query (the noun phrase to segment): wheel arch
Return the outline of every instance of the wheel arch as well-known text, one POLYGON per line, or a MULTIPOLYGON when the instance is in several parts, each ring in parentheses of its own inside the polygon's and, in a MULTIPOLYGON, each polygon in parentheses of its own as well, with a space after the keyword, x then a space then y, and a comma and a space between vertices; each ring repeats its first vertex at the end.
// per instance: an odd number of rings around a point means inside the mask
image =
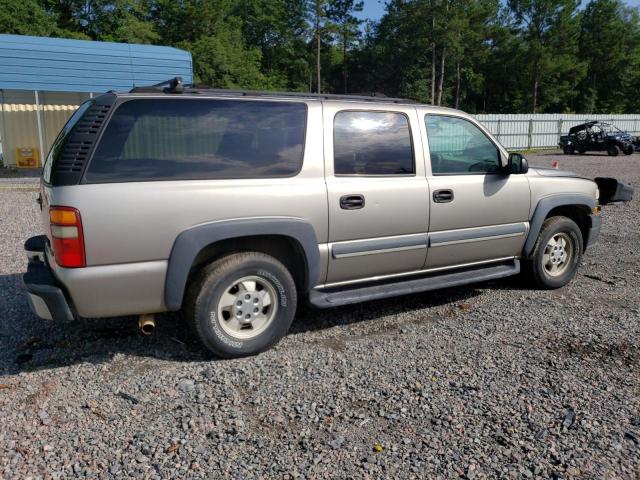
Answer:
POLYGON ((181 308, 187 283, 193 270, 199 266, 214 260, 228 253, 243 251, 258 251, 275 257, 289 268, 296 282, 296 286, 305 292, 318 283, 320 272, 320 255, 315 232, 311 224, 302 219, 291 217, 260 217, 207 223, 193 227, 180 233, 175 241, 169 258, 165 283, 165 303, 168 309, 174 311, 181 308))
POLYGON ((529 258, 533 251, 534 246, 543 224, 546 219, 552 216, 565 216, 573 220, 577 224, 581 231, 583 236, 583 248, 586 249, 590 228, 590 215, 592 210, 596 205, 596 199, 586 194, 562 194, 544 198, 538 202, 531 220, 529 233, 523 249, 523 258, 529 258))

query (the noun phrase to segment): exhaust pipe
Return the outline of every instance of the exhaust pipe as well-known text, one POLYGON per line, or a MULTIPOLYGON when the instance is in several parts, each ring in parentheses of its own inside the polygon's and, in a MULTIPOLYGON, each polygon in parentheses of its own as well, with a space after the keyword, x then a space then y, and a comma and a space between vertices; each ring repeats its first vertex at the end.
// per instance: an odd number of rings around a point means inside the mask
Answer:
POLYGON ((138 326, 141 332, 146 336, 148 336, 152 334, 155 328, 155 319, 153 314, 142 314, 139 318, 138 326))

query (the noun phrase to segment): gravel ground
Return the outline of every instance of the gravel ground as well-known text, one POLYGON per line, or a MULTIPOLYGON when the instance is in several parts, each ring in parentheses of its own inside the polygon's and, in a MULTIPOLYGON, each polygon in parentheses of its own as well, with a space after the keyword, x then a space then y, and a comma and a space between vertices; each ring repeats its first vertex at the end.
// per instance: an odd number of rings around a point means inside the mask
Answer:
POLYGON ((552 160, 585 176, 612 175, 637 187, 633 203, 607 207, 600 243, 588 252, 575 282, 555 292, 530 290, 514 279, 325 311, 302 311, 289 334, 275 349, 250 359, 211 361, 176 317, 162 317, 152 338, 139 335, 134 319, 85 320, 69 326, 40 321, 31 314, 19 283, 25 264, 21 243, 39 230, 33 185, 0 184, 0 478, 65 478, 76 476, 107 478, 535 478, 640 478, 640 230, 640 154, 611 158, 600 155, 568 156, 546 153, 527 156, 533 165, 550 165, 552 160))

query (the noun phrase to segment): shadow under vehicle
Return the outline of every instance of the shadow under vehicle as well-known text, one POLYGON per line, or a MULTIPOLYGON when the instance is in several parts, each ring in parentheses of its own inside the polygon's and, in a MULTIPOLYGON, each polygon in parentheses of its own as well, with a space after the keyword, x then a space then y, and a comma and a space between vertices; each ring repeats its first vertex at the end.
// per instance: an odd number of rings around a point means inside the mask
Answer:
POLYGON ((560 137, 559 145, 565 154, 574 154, 576 151, 581 154, 587 151, 605 151, 611 156, 616 156, 621 152, 627 155, 631 155, 635 150, 632 137, 629 133, 621 131, 616 127, 610 124, 598 121, 591 121, 573 127, 569 130, 569 134, 560 137))

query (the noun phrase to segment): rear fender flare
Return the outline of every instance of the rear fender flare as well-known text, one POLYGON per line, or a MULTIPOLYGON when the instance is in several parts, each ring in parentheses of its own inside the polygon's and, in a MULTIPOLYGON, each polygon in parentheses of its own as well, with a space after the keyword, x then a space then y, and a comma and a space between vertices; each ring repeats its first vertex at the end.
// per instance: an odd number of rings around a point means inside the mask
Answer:
POLYGON ((308 288, 312 288, 318 284, 320 275, 320 255, 316 236, 312 225, 303 219, 292 217, 258 217, 207 223, 190 228, 180 233, 176 238, 169 257, 165 285, 165 304, 169 310, 174 311, 181 308, 185 290, 190 271, 197 256, 204 248, 219 241, 242 237, 264 235, 274 235, 290 237, 300 245, 304 253, 306 266, 306 283, 308 288))
POLYGON ((557 207, 564 206, 583 206, 588 207, 591 211, 596 205, 596 199, 586 194, 561 194, 548 197, 542 199, 538 202, 531 220, 529 233, 523 249, 523 258, 528 258, 531 254, 543 224, 550 211, 557 207))

